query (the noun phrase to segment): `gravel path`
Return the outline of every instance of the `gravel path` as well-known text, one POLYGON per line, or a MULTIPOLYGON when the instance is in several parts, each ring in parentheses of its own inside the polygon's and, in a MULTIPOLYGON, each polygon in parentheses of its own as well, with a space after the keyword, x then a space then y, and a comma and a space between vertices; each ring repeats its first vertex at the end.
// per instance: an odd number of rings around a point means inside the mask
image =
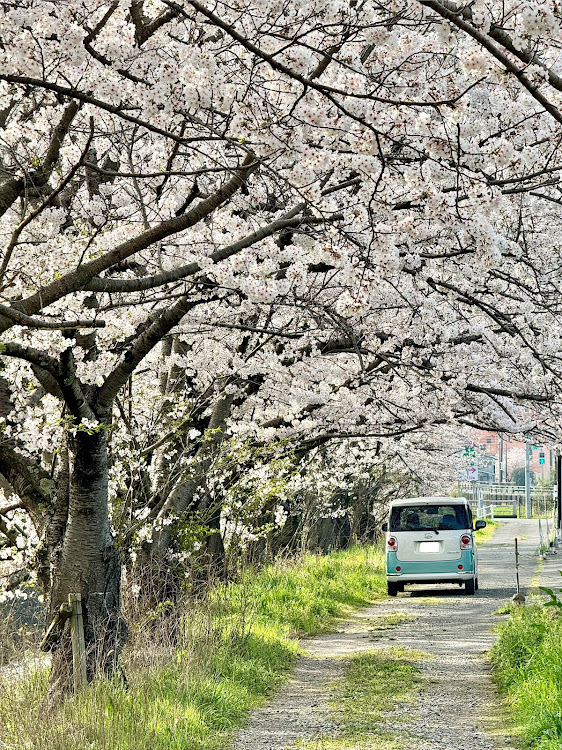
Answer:
MULTIPOLYGON (((511 747, 508 739, 502 735, 501 724, 493 716, 497 701, 485 654, 493 644, 494 635, 490 630, 501 618, 493 613, 511 597, 515 590, 513 538, 518 535, 521 558, 520 577, 522 592, 527 593, 538 570, 537 548, 539 544, 538 521, 509 519, 502 522, 491 542, 480 548, 480 589, 475 596, 467 596, 457 587, 413 587, 394 599, 386 599, 358 613, 336 633, 312 638, 304 642, 309 653, 298 661, 293 678, 267 707, 255 712, 248 727, 237 738, 232 750, 284 750, 301 738, 312 740, 335 731, 322 709, 330 695, 330 685, 345 672, 345 656, 369 649, 403 645, 431 653, 434 657, 418 664, 427 685, 416 705, 404 708, 409 720, 405 723, 400 708, 383 722, 385 732, 394 730, 400 750, 494 750, 511 747), (375 640, 369 630, 373 619, 394 612, 414 615, 416 619, 380 633, 375 640)), ((548 557, 541 578, 541 584, 562 587, 556 556, 548 557)))

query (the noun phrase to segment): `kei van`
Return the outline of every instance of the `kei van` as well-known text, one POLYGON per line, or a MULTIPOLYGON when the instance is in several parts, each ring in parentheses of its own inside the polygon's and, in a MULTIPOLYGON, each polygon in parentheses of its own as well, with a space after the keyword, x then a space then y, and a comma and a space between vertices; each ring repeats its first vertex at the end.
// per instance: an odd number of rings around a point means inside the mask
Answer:
POLYGON ((388 595, 395 596, 408 584, 444 583, 464 585, 467 594, 473 594, 478 587, 478 568, 477 551, 474 541, 473 530, 484 528, 487 522, 478 519, 474 525, 470 506, 465 498, 439 497, 418 497, 398 500, 391 502, 388 521, 382 527, 386 532, 386 570, 388 595))

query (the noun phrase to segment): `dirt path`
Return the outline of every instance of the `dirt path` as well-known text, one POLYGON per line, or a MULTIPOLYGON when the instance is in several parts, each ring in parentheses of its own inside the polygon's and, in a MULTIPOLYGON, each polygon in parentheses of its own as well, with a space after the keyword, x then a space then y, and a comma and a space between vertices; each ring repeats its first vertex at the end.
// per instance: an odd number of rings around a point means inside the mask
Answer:
MULTIPOLYGON (((345 660, 340 657, 369 649, 403 645, 430 653, 435 657, 419 663, 421 672, 428 684, 415 706, 406 708, 409 720, 405 723, 399 710, 384 721, 385 732, 395 730, 399 748, 406 750, 491 750, 511 747, 507 739, 493 731, 492 708, 497 702, 485 654, 493 644, 494 636, 491 629, 500 619, 493 613, 511 597, 515 590, 513 538, 519 536, 521 559, 520 578, 523 591, 527 592, 537 571, 538 521, 505 520, 489 543, 480 549, 480 590, 474 597, 465 595, 463 589, 440 587, 416 588, 393 599, 384 600, 357 614, 336 633, 312 638, 306 641, 308 655, 299 660, 293 678, 268 707, 255 712, 248 728, 239 735, 232 750, 284 750, 301 738, 312 739, 334 732, 322 709, 330 695, 330 684, 344 673, 345 660), (369 629, 373 619, 394 612, 415 616, 415 621, 407 622, 374 638, 369 629)), ((549 565, 549 584, 555 563, 549 565)))

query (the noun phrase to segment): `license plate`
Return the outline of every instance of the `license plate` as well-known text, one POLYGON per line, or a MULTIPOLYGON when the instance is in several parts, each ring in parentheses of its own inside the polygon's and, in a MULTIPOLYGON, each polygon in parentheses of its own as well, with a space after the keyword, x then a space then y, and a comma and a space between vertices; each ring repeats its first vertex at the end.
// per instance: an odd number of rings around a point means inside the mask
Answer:
POLYGON ((419 553, 438 553, 440 549, 440 542, 429 541, 427 542, 419 542, 419 553))

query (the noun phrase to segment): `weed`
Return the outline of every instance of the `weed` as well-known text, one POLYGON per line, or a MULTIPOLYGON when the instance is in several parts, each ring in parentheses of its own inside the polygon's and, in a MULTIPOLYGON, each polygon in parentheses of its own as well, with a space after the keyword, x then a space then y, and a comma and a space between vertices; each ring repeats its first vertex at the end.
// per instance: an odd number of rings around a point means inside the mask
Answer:
POLYGON ((45 716, 44 701, 48 686, 48 669, 39 669, 18 680, 0 684, 0 747, 32 750, 138 750, 145 747, 154 750, 225 750, 234 729, 244 725, 248 711, 264 702, 286 677, 300 649, 297 635, 323 632, 354 607, 363 606, 386 593, 382 552, 372 547, 357 548, 323 557, 308 555, 297 561, 279 563, 257 573, 245 573, 237 584, 216 586, 204 601, 187 600, 178 619, 169 617, 168 607, 143 616, 142 626, 132 627, 133 636, 123 656, 129 687, 101 679, 45 716), (168 638, 165 623, 173 620, 173 632, 168 638))
MULTIPOLYGON (((544 606, 549 607, 556 607, 560 611, 562 611, 562 600, 555 594, 553 590, 547 587, 539 586, 540 590, 544 591, 549 597, 549 601, 546 602, 544 606)), ((559 592, 562 593, 562 589, 558 589, 559 592)), ((562 571, 558 572, 562 575, 562 571)))
POLYGON ((499 637, 491 652, 491 658, 496 670, 497 679, 506 694, 512 716, 525 740, 535 748, 542 750, 558 750, 562 744, 562 619, 557 608, 549 610, 538 604, 514 609, 508 621, 499 627, 499 637))
POLYGON ((495 521, 487 520, 486 522, 487 524, 485 528, 477 531, 474 534, 475 543, 479 546, 487 542, 492 538, 500 524, 495 521))
POLYGON ((352 657, 346 675, 333 686, 335 696, 329 705, 329 717, 338 728, 334 736, 321 738, 300 743, 297 747, 304 750, 347 750, 352 747, 356 750, 388 750, 402 746, 396 744, 395 732, 391 735, 384 730, 385 716, 391 714, 393 722, 398 719, 392 713, 398 705, 413 703, 423 684, 416 662, 429 656, 423 652, 403 647, 363 652, 352 657))
POLYGON ((502 605, 495 610, 494 610, 493 614, 498 616, 511 614, 517 610, 520 605, 512 602, 507 602, 502 605))

